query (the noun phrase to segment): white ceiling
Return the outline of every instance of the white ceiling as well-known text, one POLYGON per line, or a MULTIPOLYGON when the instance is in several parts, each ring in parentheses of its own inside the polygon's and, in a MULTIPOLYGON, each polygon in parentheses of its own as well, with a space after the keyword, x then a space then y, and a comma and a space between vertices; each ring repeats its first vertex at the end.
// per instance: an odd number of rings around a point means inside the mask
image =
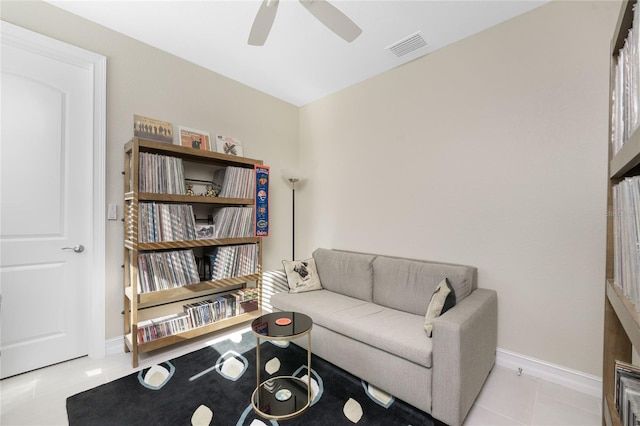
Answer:
POLYGON ((296 0, 281 0, 270 35, 263 47, 249 46, 247 40, 255 16, 262 0, 170 1, 108 1, 94 0, 76 1, 50 0, 49 3, 240 82, 297 106, 301 106, 424 55, 544 4, 549 0, 472 0, 468 1, 456 0, 332 0, 333 4, 362 28, 363 32, 354 42, 348 43, 327 29, 296 0), (399 58, 385 48, 419 31, 428 45, 399 58))

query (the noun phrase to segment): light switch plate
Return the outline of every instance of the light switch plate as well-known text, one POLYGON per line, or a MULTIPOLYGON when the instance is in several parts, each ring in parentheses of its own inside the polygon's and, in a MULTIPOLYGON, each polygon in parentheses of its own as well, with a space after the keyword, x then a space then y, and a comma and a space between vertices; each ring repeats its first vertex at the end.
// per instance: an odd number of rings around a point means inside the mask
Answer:
POLYGON ((116 204, 109 204, 108 206, 107 219, 110 220, 117 220, 117 208, 116 204))

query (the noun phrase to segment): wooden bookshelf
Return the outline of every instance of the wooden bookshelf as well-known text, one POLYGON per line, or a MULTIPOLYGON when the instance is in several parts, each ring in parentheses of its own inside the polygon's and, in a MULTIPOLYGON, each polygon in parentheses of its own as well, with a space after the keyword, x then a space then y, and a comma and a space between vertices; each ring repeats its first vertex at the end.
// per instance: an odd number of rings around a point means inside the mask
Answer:
MULTIPOLYGON (((639 175, 640 153, 640 131, 636 130, 617 153, 613 154, 611 130, 608 143, 609 149, 609 175, 606 265, 604 327, 603 382, 603 424, 619 426, 622 422, 615 407, 615 363, 618 360, 631 363, 633 346, 640 348, 640 315, 637 307, 614 282, 614 224, 615 208, 611 189, 626 177, 639 175)), ((621 5, 616 28, 611 41, 611 93, 614 87, 615 65, 618 53, 632 25, 635 0, 624 0, 621 5)), ((610 97, 610 118, 613 104, 610 97)), ((614 122, 610 119, 610 130, 614 122)))
MULTIPOLYGON (((199 169, 211 168, 211 177, 216 169, 232 167, 252 168, 257 164, 263 164, 260 160, 228 155, 142 139, 135 138, 125 144, 124 171, 125 184, 124 193, 125 210, 124 243, 124 320, 125 351, 132 353, 132 365, 137 368, 140 354, 158 349, 255 319, 262 314, 262 239, 251 236, 242 237, 153 242, 141 242, 139 238, 140 202, 193 205, 207 211, 227 207, 249 207, 254 205, 254 198, 234 198, 140 192, 141 173, 140 160, 142 152, 180 159, 185 172, 195 163, 199 169), (257 258, 251 257, 258 264, 255 273, 214 280, 203 280, 190 284, 156 291, 142 291, 139 283, 138 254, 177 250, 204 249, 240 245, 257 245, 257 258), (160 318, 166 315, 182 313, 185 304, 207 300, 246 288, 256 289, 258 295, 257 310, 241 313, 238 305, 235 315, 209 323, 159 337, 150 341, 140 342, 138 338, 139 324, 144 320, 160 318)), ((172 225, 179 219, 171 217, 172 225)), ((171 176, 175 183, 176 174, 171 176)))

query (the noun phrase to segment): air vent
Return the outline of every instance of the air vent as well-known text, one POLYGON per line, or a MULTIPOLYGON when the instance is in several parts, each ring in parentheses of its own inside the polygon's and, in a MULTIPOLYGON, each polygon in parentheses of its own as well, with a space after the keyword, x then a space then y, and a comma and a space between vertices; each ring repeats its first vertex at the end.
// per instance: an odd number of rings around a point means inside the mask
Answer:
POLYGON ((401 57, 422 47, 427 45, 426 41, 421 36, 420 32, 417 32, 387 47, 386 49, 391 51, 393 53, 398 57, 401 57))

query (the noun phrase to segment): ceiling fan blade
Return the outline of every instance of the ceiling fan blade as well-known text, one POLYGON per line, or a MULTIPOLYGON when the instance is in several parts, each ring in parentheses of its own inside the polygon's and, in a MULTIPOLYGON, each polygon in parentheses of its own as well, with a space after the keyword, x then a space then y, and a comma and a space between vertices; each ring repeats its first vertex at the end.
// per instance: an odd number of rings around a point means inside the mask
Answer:
POLYGON ((259 46, 263 46, 268 36, 273 24, 279 3, 279 0, 263 0, 252 26, 248 41, 248 45, 259 46))
POLYGON ((334 6, 325 0, 300 0, 300 3, 321 22, 340 37, 349 42, 353 41, 362 33, 362 29, 343 13, 334 6))

